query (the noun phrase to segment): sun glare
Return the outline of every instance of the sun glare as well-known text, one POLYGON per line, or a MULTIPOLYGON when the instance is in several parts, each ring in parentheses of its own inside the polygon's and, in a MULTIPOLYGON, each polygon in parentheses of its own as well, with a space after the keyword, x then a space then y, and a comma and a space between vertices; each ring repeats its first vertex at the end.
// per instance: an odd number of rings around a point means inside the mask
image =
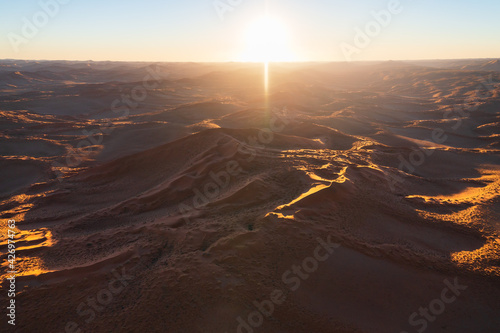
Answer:
POLYGON ((279 20, 266 15, 252 23, 249 27, 246 34, 246 49, 243 55, 243 61, 262 62, 294 61, 294 56, 290 49, 290 37, 285 25, 279 20))

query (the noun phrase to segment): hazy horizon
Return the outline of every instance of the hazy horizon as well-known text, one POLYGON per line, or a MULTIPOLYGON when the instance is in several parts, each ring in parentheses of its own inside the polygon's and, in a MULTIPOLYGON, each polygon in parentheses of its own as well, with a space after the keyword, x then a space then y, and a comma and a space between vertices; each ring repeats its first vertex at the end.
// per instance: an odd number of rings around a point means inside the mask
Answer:
MULTIPOLYGON (((19 58, 0 58, 0 61, 27 61, 68 62, 111 62, 134 63, 201 63, 209 64, 211 63, 218 64, 231 63, 254 64, 262 64, 264 61, 159 61, 137 60, 113 60, 109 59, 105 60, 83 59, 43 59, 25 58, 27 59, 19 58)), ((500 60, 500 57, 486 57, 484 58, 437 58, 433 59, 429 58, 417 59, 392 59, 370 60, 360 60, 346 61, 336 60, 326 61, 317 60, 291 61, 269 61, 269 63, 274 63, 278 64, 283 63, 287 64, 302 63, 306 64, 309 63, 370 63, 393 62, 410 62, 445 61, 489 60, 500 60)))

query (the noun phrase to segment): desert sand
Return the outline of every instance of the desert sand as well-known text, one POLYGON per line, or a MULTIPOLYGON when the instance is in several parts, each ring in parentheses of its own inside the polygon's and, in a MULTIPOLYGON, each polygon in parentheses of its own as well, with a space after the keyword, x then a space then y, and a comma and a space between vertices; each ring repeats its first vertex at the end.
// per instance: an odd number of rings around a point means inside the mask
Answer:
MULTIPOLYGON (((2 221, 2 310, 7 306, 7 220, 16 220, 17 312, 15 332, 132 332, 275 333, 500 332, 500 61, 495 59, 399 62, 269 64, 269 90, 265 90, 263 64, 243 63, 140 63, 1 60, 0 65, 0 210, 2 221)), ((2 332, 13 331, 4 318, 0 322, 2 332)))

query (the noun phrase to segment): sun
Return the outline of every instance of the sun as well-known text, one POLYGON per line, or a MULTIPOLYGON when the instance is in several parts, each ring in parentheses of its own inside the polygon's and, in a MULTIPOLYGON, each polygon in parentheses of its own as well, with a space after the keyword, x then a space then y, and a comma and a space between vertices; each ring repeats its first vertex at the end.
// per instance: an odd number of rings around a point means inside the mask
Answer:
POLYGON ((266 15, 253 22, 248 28, 245 38, 245 50, 243 54, 242 61, 263 62, 269 62, 292 61, 295 59, 290 49, 290 35, 284 24, 278 19, 266 15))

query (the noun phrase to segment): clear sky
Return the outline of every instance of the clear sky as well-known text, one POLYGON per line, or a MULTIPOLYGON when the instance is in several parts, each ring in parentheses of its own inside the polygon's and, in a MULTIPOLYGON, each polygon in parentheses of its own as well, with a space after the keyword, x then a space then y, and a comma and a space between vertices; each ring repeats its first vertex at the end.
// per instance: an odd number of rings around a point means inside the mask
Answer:
POLYGON ((352 60, 377 60, 467 58, 500 58, 500 0, 400 0, 400 12, 391 15, 391 19, 375 26, 372 11, 388 10, 390 0, 266 0, 249 0, 140 0, 0 0, 0 58, 29 59, 174 61, 224 61, 257 60, 265 51, 260 48, 273 49, 265 53, 278 60, 285 54, 289 55, 284 60, 315 61, 344 61, 348 55, 352 60), (365 31, 367 26, 372 28, 368 44, 359 35, 356 43, 357 30, 365 31), (272 24, 254 23, 267 12, 272 24), (215 4, 219 4, 220 12, 216 11, 215 4))

